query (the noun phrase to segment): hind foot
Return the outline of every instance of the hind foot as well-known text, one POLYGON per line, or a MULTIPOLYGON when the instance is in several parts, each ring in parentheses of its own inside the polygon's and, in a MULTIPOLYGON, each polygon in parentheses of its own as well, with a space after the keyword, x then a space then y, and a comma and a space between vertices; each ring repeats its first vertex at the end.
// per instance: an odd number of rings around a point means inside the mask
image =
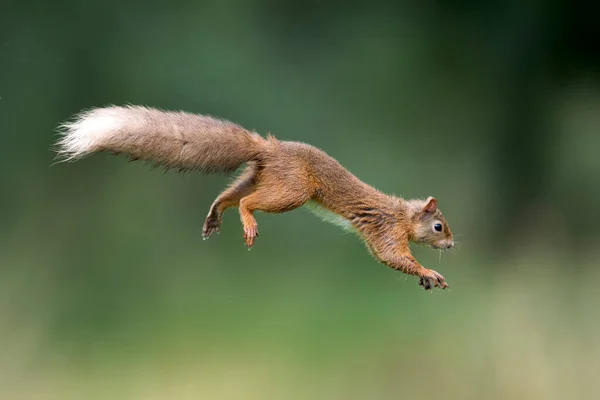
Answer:
POLYGON ((251 225, 244 226, 244 240, 249 250, 252 248, 258 235, 258 230, 256 224, 249 224, 251 225))
POLYGON ((217 211, 213 209, 209 213, 204 223, 202 233, 203 239, 208 239, 212 234, 216 232, 218 234, 220 230, 221 220, 221 215, 217 211))

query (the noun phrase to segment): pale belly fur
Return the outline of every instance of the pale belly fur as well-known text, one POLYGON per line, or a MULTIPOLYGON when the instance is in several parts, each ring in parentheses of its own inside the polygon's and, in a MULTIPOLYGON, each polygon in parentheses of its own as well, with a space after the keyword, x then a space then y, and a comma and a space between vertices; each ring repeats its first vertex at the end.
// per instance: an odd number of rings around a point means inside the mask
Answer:
POLYGON ((352 225, 350 221, 339 215, 325 208, 315 201, 310 200, 304 204, 304 208, 305 207, 320 218, 325 221, 331 223, 340 227, 346 231, 352 232, 356 232, 356 228, 352 225))

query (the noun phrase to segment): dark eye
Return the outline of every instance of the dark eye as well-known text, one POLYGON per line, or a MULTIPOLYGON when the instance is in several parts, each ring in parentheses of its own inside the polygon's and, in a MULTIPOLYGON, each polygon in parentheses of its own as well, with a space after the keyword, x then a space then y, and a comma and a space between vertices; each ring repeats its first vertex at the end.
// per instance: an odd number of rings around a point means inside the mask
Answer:
POLYGON ((440 232, 442 231, 442 225, 440 223, 436 223, 434 226, 434 230, 440 232))

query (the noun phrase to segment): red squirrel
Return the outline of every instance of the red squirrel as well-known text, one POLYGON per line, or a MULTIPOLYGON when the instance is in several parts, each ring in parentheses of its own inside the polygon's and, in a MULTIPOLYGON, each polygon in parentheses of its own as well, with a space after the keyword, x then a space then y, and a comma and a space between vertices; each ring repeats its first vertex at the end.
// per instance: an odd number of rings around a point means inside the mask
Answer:
POLYGON ((248 249, 253 246, 258 235, 258 227, 253 211, 279 213, 290 211, 304 205, 325 219, 355 232, 363 239, 372 255, 380 262, 394 269, 419 277, 419 284, 427 290, 437 287, 444 289, 448 287, 443 276, 420 265, 410 252, 409 241, 442 250, 450 249, 454 244, 452 232, 437 205, 437 200, 432 197, 422 200, 407 200, 385 194, 358 179, 337 161, 318 148, 303 143, 278 140, 270 135, 265 138, 229 121, 191 113, 166 111, 140 106, 111 106, 84 111, 60 127, 61 137, 57 143, 58 156, 65 161, 72 161, 93 153, 104 151, 127 154, 134 160, 144 160, 170 168, 205 172, 234 172, 241 164, 246 164, 244 171, 213 203, 204 223, 202 234, 205 239, 219 231, 223 214, 228 208, 238 207, 243 227, 243 236, 248 249))

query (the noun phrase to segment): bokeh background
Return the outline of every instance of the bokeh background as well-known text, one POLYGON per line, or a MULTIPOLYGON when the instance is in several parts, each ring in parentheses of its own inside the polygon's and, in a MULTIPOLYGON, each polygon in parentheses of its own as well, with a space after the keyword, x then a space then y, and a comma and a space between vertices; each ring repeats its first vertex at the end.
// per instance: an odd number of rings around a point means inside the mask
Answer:
POLYGON ((600 356, 599 227, 600 177, 600 37, 596 14, 576 1, 279 2, 260 0, 185 1, 7 1, 0 5, 0 396, 5 399, 585 399, 596 398, 600 356), (211 202, 231 177, 166 172, 110 155, 96 155, 76 163, 55 165, 51 148, 58 124, 84 108, 125 102, 216 115, 279 138, 305 141, 322 148, 362 179, 383 191, 409 197, 436 196, 461 246, 442 255, 425 248, 414 249, 419 261, 445 275, 452 290, 425 293, 414 280, 374 262, 357 237, 323 223, 304 209, 281 215, 258 215, 261 235, 251 253, 244 248, 237 212, 227 212, 221 234, 203 243, 200 229, 211 202))

